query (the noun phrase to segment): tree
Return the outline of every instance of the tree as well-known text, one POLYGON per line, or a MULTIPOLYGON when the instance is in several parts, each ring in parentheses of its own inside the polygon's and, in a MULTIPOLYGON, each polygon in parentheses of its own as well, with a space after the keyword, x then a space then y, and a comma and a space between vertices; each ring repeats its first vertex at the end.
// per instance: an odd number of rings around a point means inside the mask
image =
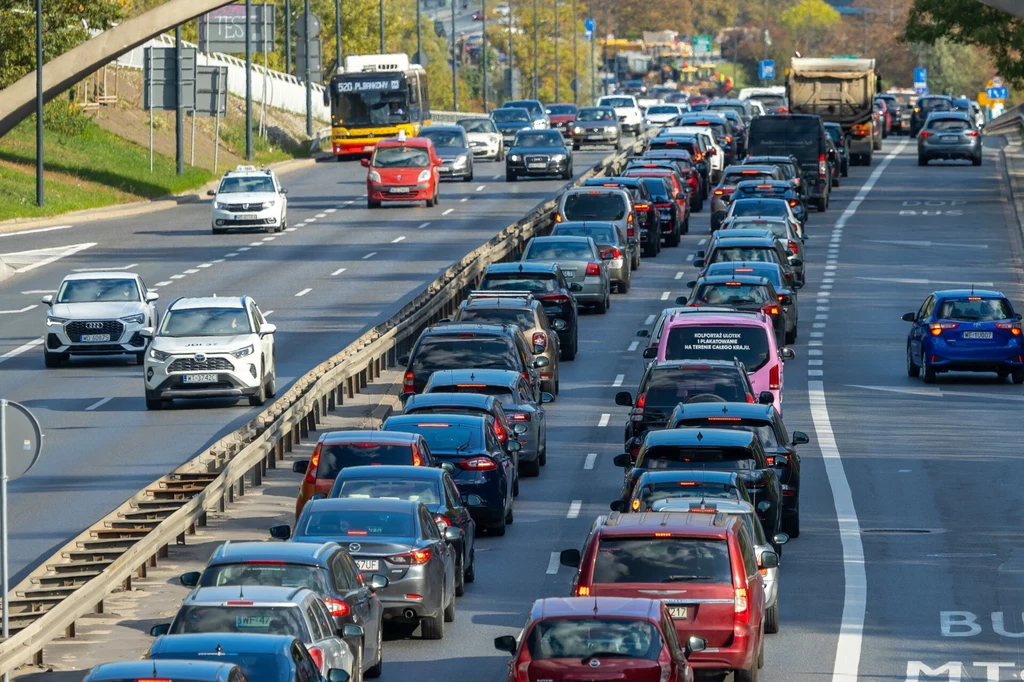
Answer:
POLYGON ((982 52, 973 46, 954 43, 946 39, 940 39, 922 51, 921 62, 928 70, 928 84, 930 92, 947 93, 957 96, 963 94, 973 98, 979 91, 983 90, 992 73, 992 64, 982 52))
POLYGON ((795 39, 797 44, 805 47, 805 54, 811 57, 816 49, 820 50, 826 46, 830 35, 841 25, 841 18, 838 12, 822 0, 801 0, 797 4, 782 12, 779 18, 780 25, 788 31, 795 39))

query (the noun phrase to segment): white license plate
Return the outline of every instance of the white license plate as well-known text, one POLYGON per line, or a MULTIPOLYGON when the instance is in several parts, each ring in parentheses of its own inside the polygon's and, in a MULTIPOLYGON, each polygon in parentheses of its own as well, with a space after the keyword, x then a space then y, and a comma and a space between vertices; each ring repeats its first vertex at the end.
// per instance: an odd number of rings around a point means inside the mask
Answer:
POLYGON ((367 572, 376 571, 379 569, 379 560, 361 560, 357 559, 355 561, 357 568, 361 571, 367 572))
POLYGON ((561 271, 566 278, 574 278, 576 273, 575 269, 568 270, 570 269, 564 269, 561 271))
POLYGON ((586 139, 591 140, 600 140, 604 138, 604 136, 599 134, 591 134, 586 136, 586 139))
POLYGON ((372 145, 368 145, 370 146, 365 146, 363 147, 363 151, 373 151, 375 147, 372 145))
POLYGON ((218 379, 218 375, 214 373, 212 374, 187 374, 183 376, 183 383, 189 384, 208 383, 216 383, 218 379))
POLYGON ((389 193, 396 194, 406 194, 411 192, 410 188, 406 187, 394 187, 389 189, 389 193))
POLYGON ((960 138, 958 136, 950 135, 944 135, 940 137, 940 141, 943 142, 950 142, 950 143, 959 141, 960 138))
POLYGON ((236 221, 249 221, 258 219, 256 214, 240 214, 236 215, 232 218, 236 221))
POLYGON ((441 173, 442 172, 449 173, 453 171, 453 168, 450 166, 446 166, 442 165, 439 169, 441 173))
POLYGON ((88 334, 80 336, 82 342, 108 342, 111 340, 111 336, 108 334, 88 334))
POLYGON ((528 168, 533 169, 546 169, 548 164, 544 163, 530 163, 529 165, 528 163, 528 168))
POLYGON ((684 620, 688 619, 688 607, 684 606, 667 606, 671 618, 680 620, 684 620))
POLYGON ((967 331, 963 332, 963 339, 993 339, 993 333, 989 331, 967 331))

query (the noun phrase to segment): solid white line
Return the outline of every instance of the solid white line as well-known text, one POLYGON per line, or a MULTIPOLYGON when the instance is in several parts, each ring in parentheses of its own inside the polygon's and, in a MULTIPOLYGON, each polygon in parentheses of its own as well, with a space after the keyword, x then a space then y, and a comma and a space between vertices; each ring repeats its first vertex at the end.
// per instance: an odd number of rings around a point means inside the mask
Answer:
POLYGON ((300 297, 304 296, 309 293, 313 289, 311 288, 306 288, 295 294, 295 297, 300 297))
POLYGON ((628 350, 629 352, 633 352, 637 350, 639 343, 638 341, 634 341, 629 345, 628 350))
POLYGON ((595 462, 597 457, 597 453, 588 453, 583 466, 584 470, 593 470, 595 462))
POLYGON ((451 214, 454 210, 453 208, 449 208, 442 213, 442 216, 445 216, 451 214))
POLYGON ((0 315, 5 314, 16 314, 30 311, 38 306, 37 304, 33 304, 18 310, 0 310, 0 315))
MULTIPOLYGON (((684 277, 684 272, 680 271, 681 272, 677 272, 674 278, 676 280, 680 280, 684 277)), ((692 260, 692 253, 691 256, 690 260, 692 260)))
POLYGON ((182 271, 186 274, 197 274, 200 270, 192 268, 194 269, 189 269, 182 271))
POLYGON ((377 252, 370 252, 362 257, 363 260, 367 260, 367 259, 371 258, 377 254, 377 252))
POLYGON ((34 234, 60 230, 69 229, 73 227, 72 225, 63 225, 65 226, 60 226, 41 228, 37 229, 20 231, 3 234, 0 234, 0 238, 34 234))
MULTIPOLYGON (((15 272, 19 273, 23 273, 48 265, 66 257, 69 257, 87 249, 97 245, 97 243, 84 243, 64 247, 64 250, 54 255, 21 267, 14 268, 15 272)), ((48 251, 51 249, 41 249, 37 250, 30 250, 26 252, 9 253, 5 254, 9 260, 14 260, 11 257, 20 255, 34 251, 48 251)))
POLYGON ((346 268, 340 268, 335 271, 331 273, 331 276, 336 276, 341 274, 346 271, 346 268))
POLYGON ((481 191, 487 186, 485 185, 481 185, 477 187, 475 191, 481 191))
POLYGON ((566 519, 574 519, 579 517, 581 511, 582 505, 582 500, 573 500, 570 504, 567 514, 566 519))
POLYGON ((155 287, 163 287, 171 285, 172 283, 171 281, 167 280, 168 281, 164 281, 156 283, 155 287))
POLYGON ((91 411, 95 410, 113 399, 113 397, 107 397, 102 399, 101 399, 95 403, 85 408, 85 411, 91 411))
POLYGON ((429 226, 431 224, 428 220, 428 222, 425 222, 420 225, 419 225, 417 229, 423 229, 429 226))
POLYGON ((35 347, 42 344, 44 340, 44 337, 39 337, 0 356, 0 364, 35 347))
POLYGON ((646 319, 644 324, 647 325, 652 325, 655 320, 657 315, 651 314, 646 319))
POLYGON ((624 381, 625 375, 623 374, 618 374, 615 378, 612 385, 614 387, 620 387, 624 381))
POLYGON ((553 575, 557 574, 559 569, 560 563, 560 552, 551 552, 546 572, 549 575, 553 575))
POLYGON ((601 415, 598 426, 601 427, 606 427, 610 420, 610 414, 606 413, 601 415))
POLYGON ((19 292, 23 295, 44 294, 53 294, 55 291, 48 289, 46 290, 29 290, 19 292))
POLYGON ((662 293, 660 300, 664 301, 668 300, 671 294, 671 292, 667 291, 662 293))
POLYGON ((396 238, 390 243, 398 243, 403 241, 407 238, 404 236, 400 236, 396 238))
POLYGON ((130 270, 130 269, 138 266, 138 263, 133 263, 122 266, 111 266, 103 267, 83 268, 73 269, 72 272, 96 272, 109 271, 130 270))

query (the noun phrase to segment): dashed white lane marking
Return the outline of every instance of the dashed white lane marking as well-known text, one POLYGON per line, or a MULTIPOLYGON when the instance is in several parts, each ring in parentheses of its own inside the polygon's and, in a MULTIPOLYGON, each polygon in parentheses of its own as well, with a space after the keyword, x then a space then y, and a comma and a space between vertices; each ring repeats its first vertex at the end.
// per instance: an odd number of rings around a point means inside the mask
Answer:
POLYGON ((811 356, 821 356, 823 355, 823 351, 819 349, 808 349, 807 353, 811 356))
MULTIPOLYGON (((685 259, 688 262, 692 262, 694 259, 694 254, 688 254, 685 259)), ((681 279, 681 275, 684 273, 678 273, 679 276, 676 277, 676 279, 681 279)))
POLYGON ((64 225, 62 226, 58 226, 13 232, 4 234, 0 234, 0 238, 11 237, 34 234, 42 233, 61 230, 70 229, 74 226, 70 225, 64 225))
POLYGON ((249 244, 249 247, 255 247, 262 246, 263 242, 261 241, 257 241, 259 242, 253 242, 249 244))
POLYGON ((293 232, 297 230, 297 228, 295 227, 289 227, 284 231, 289 232, 293 232))
POLYGON ((350 205, 356 202, 354 201, 356 200, 348 200, 344 202, 344 205, 350 205))
MULTIPOLYGON (((817 322, 813 323, 812 327, 817 329, 821 329, 826 327, 826 323, 822 322, 817 322)), ((826 317, 827 319, 827 316, 823 316, 826 317)))
MULTIPOLYGON (((680 280, 684 277, 684 272, 680 271, 681 272, 677 272, 674 278, 676 280, 680 280)), ((690 259, 692 260, 692 253, 690 259)))
POLYGON ((442 213, 442 216, 446 216, 454 212, 454 209, 453 208, 449 208, 442 213))
POLYGON ((187 269, 183 271, 186 274, 196 274, 200 271, 197 269, 193 268, 191 269, 187 269))
POLYGON ((107 397, 100 400, 85 408, 85 411, 93 411, 105 404, 113 399, 113 397, 107 397))
POLYGON ((311 288, 306 288, 295 294, 295 297, 300 297, 304 296, 309 293, 313 289, 311 288))
POLYGON ((186 275, 178 274, 174 274, 176 275, 172 275, 169 277, 173 280, 177 280, 184 279, 186 275))
POLYGON ((276 238, 277 237, 270 236, 271 237, 266 237, 261 240, 264 242, 274 241, 276 238))
POLYGON ((569 519, 574 519, 579 517, 581 511, 582 505, 582 500, 574 500, 570 503, 566 518, 569 519))
POLYGON ((668 300, 671 294, 671 292, 667 291, 663 292, 660 298, 660 300, 664 301, 668 300))
POLYGON ((585 461, 583 466, 584 470, 593 470, 597 457, 597 453, 588 453, 586 456, 585 461))
POLYGON ((503 174, 499 174, 494 176, 493 175, 493 179, 498 180, 505 176, 503 174))
POLYGON ((400 236, 394 239, 393 239, 391 243, 399 243, 405 240, 407 238, 404 236, 400 236))
POLYGON ((262 311, 264 317, 267 317, 274 313, 274 310, 265 310, 267 311, 262 311))
POLYGON ((811 335, 812 338, 820 338, 824 337, 824 332, 812 332, 811 335))
POLYGON ((644 325, 650 325, 655 321, 656 317, 656 315, 652 314, 646 318, 644 325))
POLYGON ((221 258, 222 259, 215 259, 212 261, 210 262, 213 264, 217 264, 225 262, 225 259, 221 258))
POLYGON ((234 252, 230 253, 224 254, 224 258, 229 258, 238 256, 240 254, 237 252, 234 252))
POLYGON ((213 263, 211 262, 207 262, 209 263, 203 263, 196 266, 198 268, 204 269, 212 267, 213 263))
POLYGON ((236 250, 239 252, 247 252, 247 251, 251 250, 251 248, 247 246, 245 247, 240 247, 236 250))
POLYGON ((816 314, 815 317, 816 320, 827 320, 828 318, 828 314, 816 314))
POLYGON ((335 208, 328 208, 330 209, 325 209, 324 213, 327 214, 332 214, 338 210, 335 208))
POLYGON ((636 351, 639 345, 639 341, 632 341, 628 348, 628 352, 632 352, 636 351))
POLYGON ((317 222, 317 218, 313 217, 315 218, 307 218, 304 222, 304 224, 309 224, 317 222))
POLYGON ((604 412, 599 419, 598 427, 606 427, 610 420, 610 414, 604 412))
POLYGON ((810 359, 807 361, 809 366, 822 366, 823 364, 823 360, 819 359, 810 359))
POLYGON ((0 356, 0 364, 29 350, 43 343, 44 341, 44 337, 39 337, 20 346, 0 356))
POLYGON ((463 203, 468 202, 468 197, 464 197, 460 199, 460 203, 463 203))
POLYGON ((476 189, 475 191, 481 191, 485 189, 486 185, 479 185, 476 189))
POLYGON ((337 276, 341 274, 346 271, 346 268, 340 268, 331 273, 331 276, 337 276))
POLYGON ((823 341, 819 340, 812 340, 808 342, 808 346, 823 346, 823 341))
POLYGON ((321 218, 325 218, 327 214, 325 213, 319 213, 314 216, 319 219, 321 218))
POLYGON ((428 220, 428 222, 425 222, 420 225, 419 225, 417 229, 423 229, 429 226, 431 224, 428 220))
POLYGON ((819 370, 809 369, 807 372, 809 377, 819 377, 823 376, 823 370, 819 370))
POLYGON ((830 307, 826 305, 819 305, 816 309, 817 312, 828 312, 830 309, 830 307))
POLYGON ((23 308, 15 310, 0 310, 0 315, 7 314, 17 314, 27 312, 39 306, 37 304, 33 304, 23 308))
POLYGON ((828 270, 836 270, 837 268, 837 266, 833 265, 832 266, 826 265, 825 269, 828 270))
POLYGON ((371 258, 377 254, 377 252, 370 252, 362 257, 363 261, 371 258))
POLYGON ((168 280, 165 281, 157 282, 154 286, 159 288, 162 287, 168 286, 172 284, 172 282, 168 280))
POLYGON ((546 572, 549 575, 553 575, 557 574, 560 564, 560 552, 551 552, 546 572))
POLYGON ((699 240, 698 245, 700 246, 704 245, 707 241, 707 239, 705 238, 703 238, 699 240))
POLYGON ((625 375, 623 374, 618 374, 615 378, 612 385, 614 387, 620 387, 624 381, 625 375))

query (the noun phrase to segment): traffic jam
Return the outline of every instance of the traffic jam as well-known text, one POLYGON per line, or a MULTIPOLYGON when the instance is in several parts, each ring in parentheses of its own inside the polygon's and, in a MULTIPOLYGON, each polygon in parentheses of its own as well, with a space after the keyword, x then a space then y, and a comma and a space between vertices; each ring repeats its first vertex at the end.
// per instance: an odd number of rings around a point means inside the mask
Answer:
MULTIPOLYGON (((309 458, 292 461, 297 486, 293 522, 268 528, 268 541, 224 543, 202 570, 179 576, 188 593, 173 619, 153 626, 147 660, 98 665, 85 680, 162 679, 349 682, 382 676, 389 633, 397 629, 425 640, 443 640, 469 584, 491 578, 477 567, 478 538, 501 538, 516 518, 516 497, 548 464, 548 406, 560 400, 562 363, 587 362, 588 319, 627 301, 646 260, 667 259, 693 273, 681 294, 638 332, 642 375, 635 389, 615 392, 613 403, 628 410, 614 467, 622 474, 620 491, 586 533, 557 557, 572 577, 566 593, 534 601, 523 629, 494 638, 494 649, 508 654, 507 681, 608 680, 687 682, 698 679, 758 680, 768 640, 780 630, 784 546, 800 538, 801 448, 812 439, 786 420, 785 367, 802 330, 798 295, 806 280, 805 244, 814 213, 825 213, 850 164, 870 163, 874 142, 849 149, 858 134, 878 139, 908 124, 883 97, 870 103, 870 119, 839 130, 814 114, 796 113, 778 90, 754 88, 735 99, 677 98, 643 109, 631 94, 608 95, 591 108, 513 100, 491 114, 380 141, 364 162, 368 209, 387 202, 444 201, 444 180, 471 181, 476 161, 504 162, 507 182, 534 176, 573 177, 572 152, 591 145, 624 150, 629 133, 651 132, 618 176, 590 178, 561 192, 551 230, 526 244, 518 261, 491 264, 452 316, 424 330, 401 365, 401 407, 377 429, 322 432, 309 458), (700 213, 708 216, 710 232, 694 254, 678 248, 700 213)), ((106 278, 71 276, 62 286, 46 324, 63 330, 73 304, 101 300, 132 313, 109 352, 136 354, 147 370, 147 406, 155 410, 182 396, 236 395, 258 405, 274 396, 273 332, 251 298, 177 300, 160 320, 142 281, 124 272, 106 278), (200 335, 235 359, 268 358, 225 384, 204 388, 166 379, 173 346, 200 335)), ((907 373, 929 384, 946 371, 988 371, 1024 384, 1020 316, 997 290, 936 291, 908 314, 907 373)), ((956 134, 956 143, 936 151, 930 137, 917 136, 921 157, 979 159, 975 121, 953 99, 934 96, 913 110, 909 125, 938 138, 956 134)), ((250 167, 226 175, 231 182, 257 184, 281 198, 268 230, 287 225, 286 202, 277 179, 250 167)), ((47 366, 59 366, 74 341, 56 329, 46 351, 47 366)))

